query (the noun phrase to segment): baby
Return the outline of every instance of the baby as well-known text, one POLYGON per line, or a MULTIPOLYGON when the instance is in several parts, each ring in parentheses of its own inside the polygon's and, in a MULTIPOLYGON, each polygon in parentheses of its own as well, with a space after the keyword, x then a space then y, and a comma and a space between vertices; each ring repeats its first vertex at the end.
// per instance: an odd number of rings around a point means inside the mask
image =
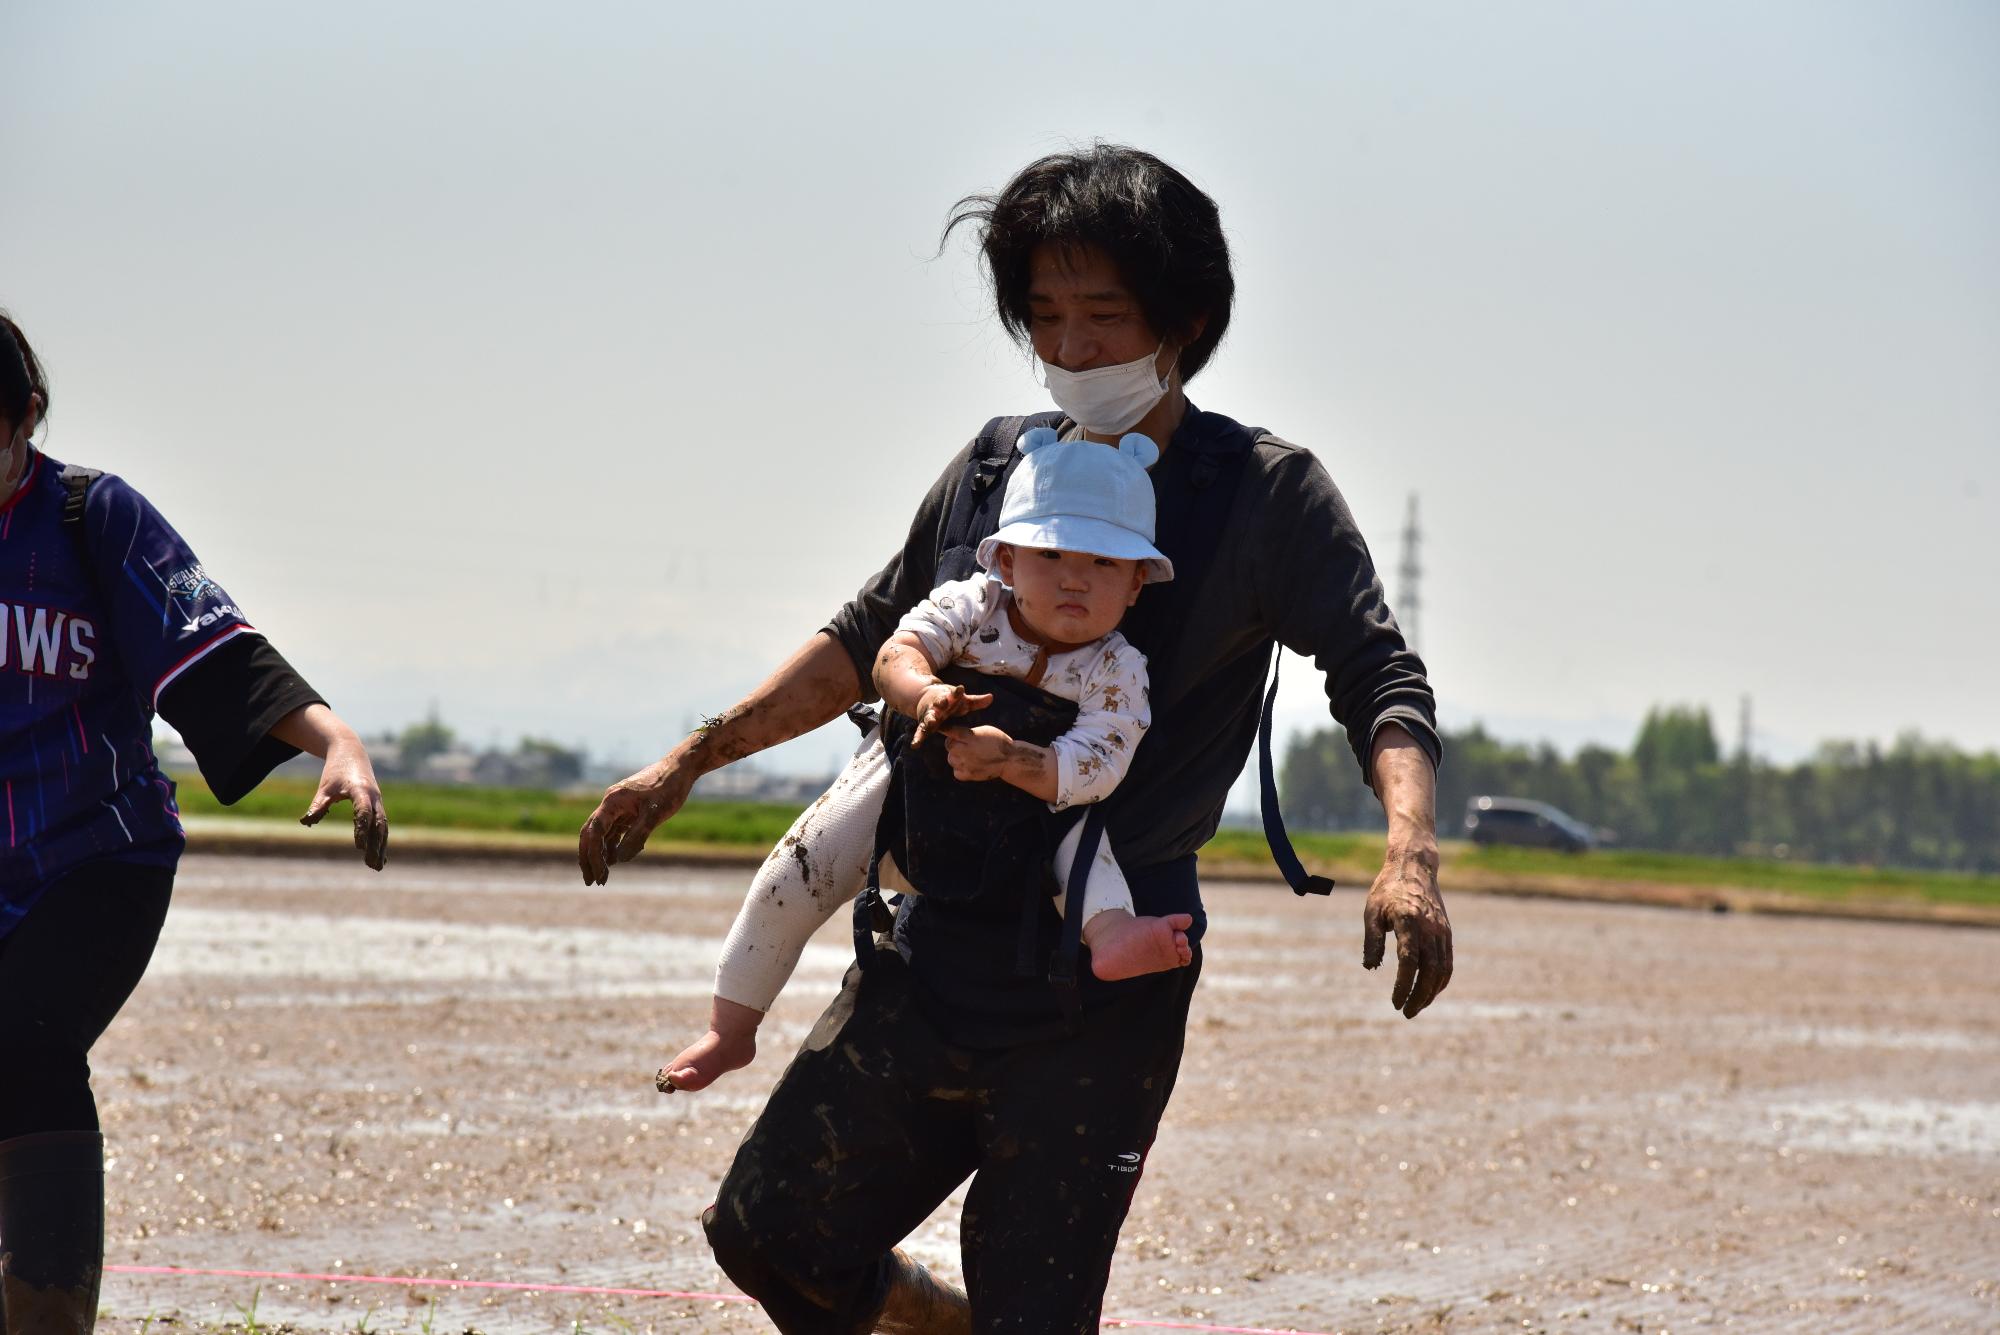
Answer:
MULTIPOLYGON (((976 553, 985 575, 940 585, 903 618, 873 665, 873 680, 886 705, 918 721, 912 746, 941 738, 956 779, 1001 780, 1040 798, 1054 811, 1101 800, 1116 789, 1151 719, 1145 660, 1116 630, 1146 582, 1172 579, 1172 565, 1154 546, 1153 492, 1146 470, 1160 453, 1151 439, 1130 433, 1115 447, 1086 441, 1060 442, 1048 427, 1025 432, 1003 502, 1000 527, 976 553), (1078 704, 1075 723, 1047 747, 1016 739, 975 719, 992 699, 936 679, 947 663, 1020 681, 1078 704)), ((658 1073, 660 1090, 698 1090, 754 1057, 756 1029, 816 929, 862 888, 888 786, 889 762, 877 729, 866 738, 835 783, 801 815, 758 873, 727 939, 718 971, 709 1031, 658 1073)), ((1187 965, 1190 915, 1139 916, 1107 841, 1100 841, 1084 889, 1082 934, 1097 978, 1115 980, 1187 965)), ((1083 822, 1078 820, 1058 846, 1054 863, 1060 913, 1083 822)))

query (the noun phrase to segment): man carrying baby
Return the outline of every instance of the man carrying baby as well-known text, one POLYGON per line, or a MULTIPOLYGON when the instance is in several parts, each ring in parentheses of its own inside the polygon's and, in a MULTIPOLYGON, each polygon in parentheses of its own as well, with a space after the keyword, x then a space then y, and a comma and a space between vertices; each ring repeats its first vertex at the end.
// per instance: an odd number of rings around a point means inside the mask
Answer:
MULTIPOLYGON (((1079 974, 1077 1023, 1052 1035, 1045 1026, 1047 979, 1020 977, 1016 942, 986 913, 924 894, 905 902, 894 935, 849 974, 743 1142, 703 1223, 720 1264, 784 1332, 957 1331, 1081 1332, 1095 1330, 1117 1236, 1176 1077, 1206 921, 1195 864, 1255 738, 1273 642, 1315 658, 1330 704, 1387 816, 1385 861, 1364 902, 1364 967, 1376 967, 1393 933, 1399 962, 1391 1003, 1414 1018, 1451 977, 1451 930, 1436 884, 1434 705, 1422 664, 1401 638, 1357 526, 1323 466, 1305 449, 1188 403, 1182 386, 1207 364, 1229 323, 1235 286, 1216 204, 1158 157, 1121 146, 1097 145, 1034 162, 997 193, 962 202, 952 221, 976 227, 1003 326, 1031 347, 1061 415, 1059 436, 1110 445, 1137 431, 1163 448, 1150 474, 1158 512, 1157 547, 1175 566, 1175 580, 1146 590, 1118 631, 1147 656, 1153 724, 1117 791, 1097 806, 1140 917, 1190 916, 1191 964, 1115 982, 1079 974), (970 1175, 960 1231, 967 1294, 947 1289, 895 1247, 970 1175)), ((952 530, 978 477, 976 443, 950 462, 920 506, 902 550, 844 609, 723 720, 610 791, 579 837, 585 881, 600 881, 682 804, 695 777, 836 718, 870 689, 874 665, 905 614, 941 583, 970 575, 979 538, 952 530)))

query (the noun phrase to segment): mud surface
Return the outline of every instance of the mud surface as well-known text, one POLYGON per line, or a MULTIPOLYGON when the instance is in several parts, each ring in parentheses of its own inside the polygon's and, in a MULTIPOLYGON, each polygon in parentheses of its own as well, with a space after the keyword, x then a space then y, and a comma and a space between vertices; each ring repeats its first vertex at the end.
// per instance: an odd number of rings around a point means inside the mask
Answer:
MULTIPOLYGON (((1982 1331, 2000 1328, 2000 941, 1993 932, 1459 897, 1456 975, 1440 1002, 1414 1023, 1390 1010, 1388 973, 1362 973, 1359 893, 1306 902, 1269 887, 1208 887, 1213 925, 1181 1083, 1125 1231, 1106 1312, 1137 1320, 1326 1331, 1982 1331)), ((753 1112, 845 967, 847 922, 836 914, 764 1028, 759 1063, 700 1095, 656 1095, 651 1073, 701 1029, 716 950, 749 873, 619 867, 609 887, 583 889, 560 867, 466 863, 395 866, 382 876, 320 860, 188 858, 153 970, 94 1055, 110 1157, 110 1264, 408 1276, 726 1293, 695 1222, 753 1112)), ((753 1306, 709 1301, 111 1273, 103 1330, 169 1330, 254 1320, 320 1331, 768 1330, 753 1306)), ((910 1250, 955 1275, 955 1201, 914 1236, 910 1250)))

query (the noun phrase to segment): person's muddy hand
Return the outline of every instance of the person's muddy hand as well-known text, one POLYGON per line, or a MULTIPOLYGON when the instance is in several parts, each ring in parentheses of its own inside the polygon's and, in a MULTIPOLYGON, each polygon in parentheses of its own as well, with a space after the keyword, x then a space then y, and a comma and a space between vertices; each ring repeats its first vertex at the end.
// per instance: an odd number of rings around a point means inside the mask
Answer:
POLYGON ((368 868, 380 871, 385 864, 390 830, 382 795, 364 747, 350 736, 328 745, 318 787, 310 805, 299 821, 304 826, 315 826, 335 802, 352 801, 354 842, 368 868))
POLYGON ((579 834, 579 865, 586 885, 607 884, 610 866, 636 858, 653 830, 680 810, 693 786, 693 774, 672 754, 609 787, 579 834))
POLYGON ((954 728, 942 731, 954 777, 963 781, 979 781, 1003 778, 1015 746, 1014 739, 999 728, 988 726, 954 728))
POLYGON ((992 694, 969 695, 963 686, 937 682, 924 689, 917 703, 916 717, 917 725, 911 744, 920 746, 931 734, 939 732, 946 721, 986 708, 992 703, 992 694))
POLYGON ((1393 931, 1397 945, 1398 968, 1391 1004, 1407 1018, 1414 1018, 1442 992, 1453 974, 1452 930, 1437 884, 1438 855, 1433 847, 1427 850, 1390 850, 1383 869, 1372 884, 1364 906, 1364 968, 1376 969, 1384 959, 1386 936, 1393 931))

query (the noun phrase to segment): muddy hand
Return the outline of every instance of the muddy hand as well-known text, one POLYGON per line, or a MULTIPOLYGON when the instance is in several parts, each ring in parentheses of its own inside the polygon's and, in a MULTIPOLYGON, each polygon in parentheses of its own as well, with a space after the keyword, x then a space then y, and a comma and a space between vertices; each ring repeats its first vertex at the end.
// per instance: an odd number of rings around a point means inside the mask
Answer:
POLYGON ((948 720, 983 709, 990 705, 993 698, 991 694, 969 695, 962 686, 939 682, 926 689, 919 703, 918 724, 911 742, 912 746, 920 745, 948 720))
POLYGON ((1383 960, 1387 933, 1394 932, 1397 944, 1398 969, 1391 1004, 1407 1018, 1414 1018, 1442 992, 1453 974, 1452 929, 1437 887, 1435 863, 1416 857, 1392 853, 1369 891, 1364 910, 1364 968, 1375 969, 1383 960))
POLYGON ((636 858, 654 829, 677 812, 685 801, 693 779, 684 776, 682 767, 669 756, 610 787, 579 833, 579 864, 585 885, 606 884, 610 866, 636 858))
POLYGON ((300 821, 303 826, 315 826, 335 802, 352 801, 354 842, 368 868, 380 871, 386 863, 389 825, 381 793, 366 755, 362 748, 336 745, 329 748, 316 794, 300 821))
POLYGON ((1015 744, 1010 735, 992 726, 947 728, 940 733, 946 743, 949 763, 956 779, 963 781, 981 781, 1003 777, 1015 744))

